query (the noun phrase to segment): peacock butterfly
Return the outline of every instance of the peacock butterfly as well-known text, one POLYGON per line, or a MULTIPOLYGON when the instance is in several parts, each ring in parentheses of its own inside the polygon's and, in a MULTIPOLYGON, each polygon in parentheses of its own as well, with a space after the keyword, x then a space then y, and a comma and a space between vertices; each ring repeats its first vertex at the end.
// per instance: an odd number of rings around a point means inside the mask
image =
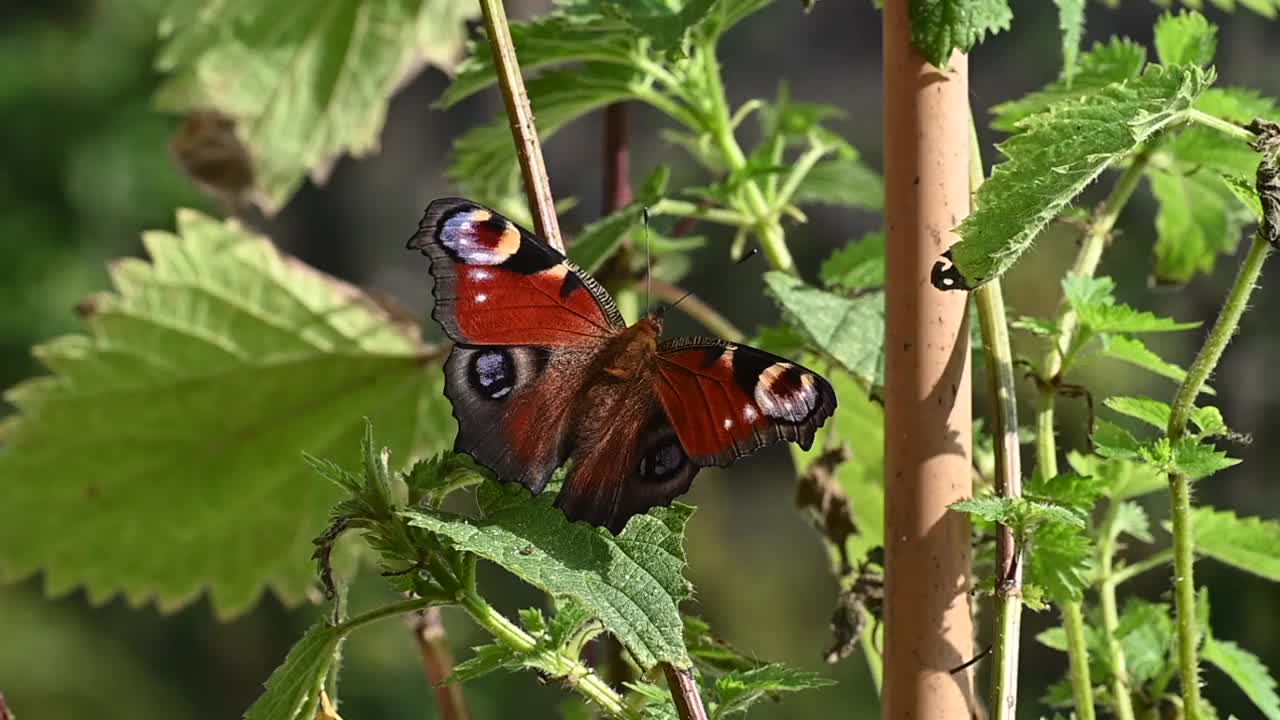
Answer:
POLYGON ((455 447, 491 469, 502 481, 517 482, 539 494, 557 468, 570 460, 570 471, 556 502, 570 520, 584 520, 619 533, 629 518, 686 492, 701 466, 723 466, 766 445, 789 439, 808 450, 817 431, 837 407, 832 386, 818 374, 768 352, 716 338, 690 337, 659 341, 664 320, 661 307, 627 327, 611 297, 597 281, 531 233, 493 211, 467 199, 445 198, 432 202, 408 246, 427 255, 435 283, 433 316, 456 344, 445 362, 446 392, 459 426, 455 447))

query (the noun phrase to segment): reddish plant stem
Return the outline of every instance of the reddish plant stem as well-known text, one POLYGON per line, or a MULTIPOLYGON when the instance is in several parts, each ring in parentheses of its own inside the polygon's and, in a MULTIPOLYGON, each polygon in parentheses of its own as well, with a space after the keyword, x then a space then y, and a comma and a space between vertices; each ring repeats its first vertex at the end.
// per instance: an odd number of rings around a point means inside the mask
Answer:
POLYGON ((679 669, 668 663, 663 663, 662 667, 679 716, 683 720, 707 720, 707 715, 703 704, 691 669, 679 669))
POLYGON ((607 215, 621 209, 633 201, 633 193, 630 180, 630 157, 628 139, 628 117, 626 104, 622 102, 606 105, 604 119, 604 162, 605 166, 603 202, 603 214, 607 215))
POLYGON ((412 614, 413 632, 425 673, 434 693, 437 707, 443 720, 469 720, 470 716, 460 684, 443 684, 453 671, 454 663, 439 608, 433 607, 412 614))

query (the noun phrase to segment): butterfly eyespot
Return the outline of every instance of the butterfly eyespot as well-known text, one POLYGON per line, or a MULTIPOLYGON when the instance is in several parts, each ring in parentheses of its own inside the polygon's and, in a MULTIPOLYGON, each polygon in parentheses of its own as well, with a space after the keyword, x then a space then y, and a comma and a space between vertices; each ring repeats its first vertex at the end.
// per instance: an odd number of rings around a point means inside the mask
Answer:
POLYGON ((638 473, 641 478, 647 480, 666 480, 673 476, 685 465, 686 457, 684 452, 677 439, 673 437, 668 437, 648 449, 641 459, 638 473))
POLYGON ((515 367, 512 357, 504 350, 493 349, 477 353, 472 357, 468 372, 470 384, 474 390, 483 396, 492 400, 500 400, 509 394, 516 384, 515 367))
POLYGON ((792 423, 801 423, 808 419, 818 405, 818 396, 812 376, 791 363, 781 362, 767 367, 760 375, 753 394, 757 405, 766 416, 775 420, 792 423))

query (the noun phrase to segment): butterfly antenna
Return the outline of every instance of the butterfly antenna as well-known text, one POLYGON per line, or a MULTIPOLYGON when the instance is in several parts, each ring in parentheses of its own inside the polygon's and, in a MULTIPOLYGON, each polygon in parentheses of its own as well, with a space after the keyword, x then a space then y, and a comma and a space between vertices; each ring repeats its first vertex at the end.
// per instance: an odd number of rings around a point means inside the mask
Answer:
POLYGON ((684 300, 692 295, 692 291, 688 291, 683 295, 668 308, 673 309, 677 306, 684 300))
POLYGON ((651 278, 652 274, 650 250, 649 223, 649 211, 648 207, 643 207, 642 213, 644 229, 646 256, 646 288, 645 307, 648 308, 651 301, 651 278))
POLYGON ((735 261, 735 264, 741 265, 742 264, 759 254, 759 248, 755 248, 753 247, 742 257, 735 261))

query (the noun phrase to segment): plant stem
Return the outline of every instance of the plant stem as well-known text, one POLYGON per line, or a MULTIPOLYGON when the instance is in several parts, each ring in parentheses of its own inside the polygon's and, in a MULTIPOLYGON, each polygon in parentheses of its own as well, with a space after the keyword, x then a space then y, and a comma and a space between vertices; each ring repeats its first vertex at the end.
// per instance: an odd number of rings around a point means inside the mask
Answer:
MULTIPOLYGON (((1058 467, 1054 417, 1056 402, 1056 382, 1067 369, 1064 361, 1071 349, 1077 326, 1077 317, 1065 297, 1060 304, 1058 318, 1059 338, 1046 353, 1042 362, 1038 385, 1037 428, 1037 466, 1040 476, 1047 479, 1058 475, 1058 467)), ((1148 163, 1156 142, 1152 142, 1137 152, 1100 207, 1084 236, 1071 270, 1076 275, 1090 277, 1095 274, 1109 236, 1121 212, 1136 188, 1148 163)), ((1071 680, 1076 714, 1079 720, 1093 720, 1095 713, 1091 680, 1084 634, 1083 607, 1077 600, 1062 603, 1063 622, 1066 629, 1071 680)), ((1129 698, 1116 698, 1116 703, 1127 703, 1129 698)))
MULTIPOLYGON (((641 720, 641 714, 635 710, 627 707, 623 699, 598 675, 574 658, 549 650, 544 652, 543 658, 555 670, 554 674, 578 690, 611 717, 626 720, 641 720)), ((478 624, 485 628, 501 642, 518 652, 529 653, 535 650, 537 643, 535 639, 492 607, 477 593, 463 590, 459 598, 459 603, 478 624)))
POLYGON ((502 0, 480 0, 486 30, 493 53, 497 78, 510 124, 536 231, 552 247, 563 253, 565 248, 560 231, 549 180, 530 104, 520 71, 502 0))
POLYGON ((713 308, 695 295, 689 294, 679 287, 663 282, 654 280, 650 287, 655 297, 669 304, 679 302, 678 308, 712 333, 732 342, 742 342, 744 335, 741 330, 713 308))
MULTIPOLYGON (((1193 572, 1194 552, 1194 534, 1191 524, 1190 477, 1182 473, 1171 473, 1169 478, 1173 532, 1174 570, 1174 588, 1183 706, 1186 720, 1197 720, 1201 717, 1198 663, 1198 632, 1195 607, 1195 588, 1193 572)), ((1218 363, 1226 347, 1238 326, 1271 248, 1263 232, 1259 229, 1231 287, 1223 307, 1209 334, 1176 393, 1172 406, 1167 436, 1175 444, 1185 436, 1187 422, 1196 398, 1218 363)))
POLYGON ((470 716, 460 684, 448 684, 444 681, 452 674, 454 662, 452 653, 448 643, 439 608, 431 607, 416 613, 412 625, 421 660, 429 682, 434 692, 437 707, 443 720, 468 720, 470 716))
POLYGON ((1189 120, 1248 143, 1257 140, 1257 135, 1251 131, 1234 123, 1203 112, 1195 109, 1190 109, 1187 116, 1189 120))
POLYGON ((675 703, 678 715, 681 720, 707 720, 707 715, 691 670, 683 670, 675 667, 669 663, 663 663, 662 667, 672 696, 675 703))
POLYGON ((1102 581, 1099 588, 1099 603, 1103 618, 1103 636, 1112 671, 1110 683, 1117 720, 1134 720, 1134 710, 1130 698, 1130 686, 1125 655, 1117 636, 1119 618, 1113 570, 1117 533, 1115 526, 1120 506, 1120 501, 1112 499, 1101 527, 1098 551, 1102 581))
POLYGON ((450 602, 452 598, 436 597, 417 597, 384 606, 354 617, 333 627, 340 635, 345 636, 361 626, 383 619, 415 611, 450 602))
POLYGON ((1113 585, 1118 586, 1143 573, 1169 563, 1173 557, 1173 549, 1165 549, 1141 561, 1119 568, 1112 573, 1111 578, 1113 585))
POLYGON ((678 216, 689 219, 701 220, 734 227, 742 227, 751 225, 753 221, 750 217, 731 209, 706 207, 690 202, 667 198, 663 198, 650 207, 650 214, 655 216, 662 215, 678 216))
MULTIPOLYGON (((994 484, 997 495, 1008 498, 1019 498, 1022 491, 1015 376, 1006 315, 1000 282, 997 278, 974 291, 986 358, 994 418, 996 467, 994 484)), ((1011 527, 1002 525, 998 527, 995 594, 995 632, 990 707, 992 720, 1012 720, 1016 717, 1022 600, 1022 548, 1018 546, 1011 527)), ((981 150, 971 112, 970 117, 970 195, 972 204, 985 177, 981 156, 981 150)))

